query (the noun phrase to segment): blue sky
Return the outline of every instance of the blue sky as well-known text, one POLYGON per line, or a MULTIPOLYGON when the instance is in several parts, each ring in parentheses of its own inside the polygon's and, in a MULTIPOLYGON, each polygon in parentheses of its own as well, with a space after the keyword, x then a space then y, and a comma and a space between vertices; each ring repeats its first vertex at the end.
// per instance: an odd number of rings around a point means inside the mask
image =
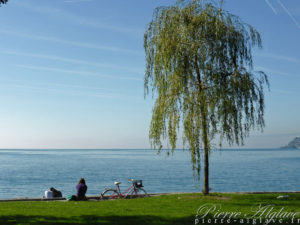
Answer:
MULTIPOLYGON (((175 3, 170 0, 54 0, 50 1, 24 0, 11 0, 0 8, 0 91, 0 148, 149 148, 148 134, 153 102, 150 95, 144 100, 143 83, 145 60, 143 48, 143 33, 152 16, 155 7, 175 3)), ((247 139, 244 147, 253 148, 266 147, 270 148, 284 145, 294 137, 300 135, 300 88, 300 2, 296 0, 226 0, 224 4, 224 8, 239 16, 246 22, 256 27, 261 34, 264 48, 254 52, 254 64, 256 69, 263 70, 268 74, 271 84, 271 91, 266 93, 266 125, 264 133, 252 132, 251 137, 247 139)))

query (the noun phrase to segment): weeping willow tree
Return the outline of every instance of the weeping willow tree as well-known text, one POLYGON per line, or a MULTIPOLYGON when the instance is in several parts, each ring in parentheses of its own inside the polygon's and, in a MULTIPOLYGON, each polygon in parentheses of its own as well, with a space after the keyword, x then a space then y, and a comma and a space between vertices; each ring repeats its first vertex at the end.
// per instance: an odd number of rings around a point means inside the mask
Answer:
POLYGON ((264 126, 264 87, 269 85, 267 76, 263 71, 253 71, 252 51, 253 47, 261 48, 261 37, 257 30, 242 21, 236 16, 215 5, 196 0, 180 1, 170 7, 159 7, 155 9, 152 20, 149 24, 144 36, 144 46, 146 55, 145 90, 145 95, 149 94, 149 89, 152 90, 152 94, 156 99, 152 115, 149 136, 152 147, 160 151, 163 147, 162 140, 167 139, 172 151, 176 148, 176 144, 180 127, 182 128, 184 146, 190 150, 193 169, 199 178, 200 168, 200 163, 203 156, 204 163, 204 183, 203 194, 209 194, 209 154, 212 147, 211 141, 218 136, 220 140, 220 148, 224 138, 230 145, 235 144, 240 145, 249 134, 249 130, 256 129, 262 130, 264 126))
POLYGON ((7 2, 8 0, 0 0, 0 7, 1 5, 2 4, 8 3, 7 2))

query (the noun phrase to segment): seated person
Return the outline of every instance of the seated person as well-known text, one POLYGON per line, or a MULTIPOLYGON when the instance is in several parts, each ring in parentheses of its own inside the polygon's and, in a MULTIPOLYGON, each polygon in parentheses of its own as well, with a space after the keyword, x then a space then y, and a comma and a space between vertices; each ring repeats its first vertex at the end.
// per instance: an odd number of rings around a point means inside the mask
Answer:
POLYGON ((87 191, 87 186, 85 182, 85 179, 83 178, 81 178, 76 186, 77 191, 76 200, 87 200, 87 199, 85 195, 87 191))
POLYGON ((52 188, 51 186, 50 191, 52 191, 54 199, 55 198, 62 197, 62 195, 61 191, 56 190, 53 186, 52 188))

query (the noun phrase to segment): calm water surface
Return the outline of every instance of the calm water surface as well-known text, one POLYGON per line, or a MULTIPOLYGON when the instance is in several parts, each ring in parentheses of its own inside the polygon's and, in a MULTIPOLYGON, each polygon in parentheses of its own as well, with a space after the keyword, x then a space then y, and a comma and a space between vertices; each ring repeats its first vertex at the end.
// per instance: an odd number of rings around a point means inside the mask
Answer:
MULTIPOLYGON (((87 195, 96 195, 101 193, 105 187, 113 186, 113 181, 122 181, 121 189, 129 186, 128 178, 142 179, 146 190, 150 193, 167 192, 190 192, 201 191, 203 178, 201 176, 200 181, 194 180, 188 151, 176 150, 174 154, 168 157, 164 153, 157 155, 155 150, 135 150, 121 149, 119 150, 0 150, 0 199, 5 199, 19 197, 42 197, 45 190, 52 186, 62 191, 63 195, 75 194, 75 186, 80 177, 85 177, 88 187, 87 195)), ((210 185, 213 191, 221 191, 225 192, 236 191, 287 191, 300 190, 300 150, 258 149, 250 150, 231 150, 213 151, 210 158, 210 185)))

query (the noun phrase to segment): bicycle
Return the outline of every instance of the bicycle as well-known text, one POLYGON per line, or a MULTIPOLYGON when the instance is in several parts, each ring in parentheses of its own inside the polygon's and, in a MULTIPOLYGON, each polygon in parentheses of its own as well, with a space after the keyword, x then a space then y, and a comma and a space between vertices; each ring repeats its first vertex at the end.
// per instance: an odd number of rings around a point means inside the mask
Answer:
POLYGON ((114 182, 114 183, 116 186, 116 188, 110 188, 106 189, 102 192, 100 196, 100 200, 109 199, 115 199, 122 198, 126 199, 127 197, 131 198, 135 198, 146 197, 148 196, 147 192, 143 188, 142 180, 129 179, 130 182, 132 182, 132 184, 126 191, 122 192, 121 193, 120 186, 121 182, 114 182))

